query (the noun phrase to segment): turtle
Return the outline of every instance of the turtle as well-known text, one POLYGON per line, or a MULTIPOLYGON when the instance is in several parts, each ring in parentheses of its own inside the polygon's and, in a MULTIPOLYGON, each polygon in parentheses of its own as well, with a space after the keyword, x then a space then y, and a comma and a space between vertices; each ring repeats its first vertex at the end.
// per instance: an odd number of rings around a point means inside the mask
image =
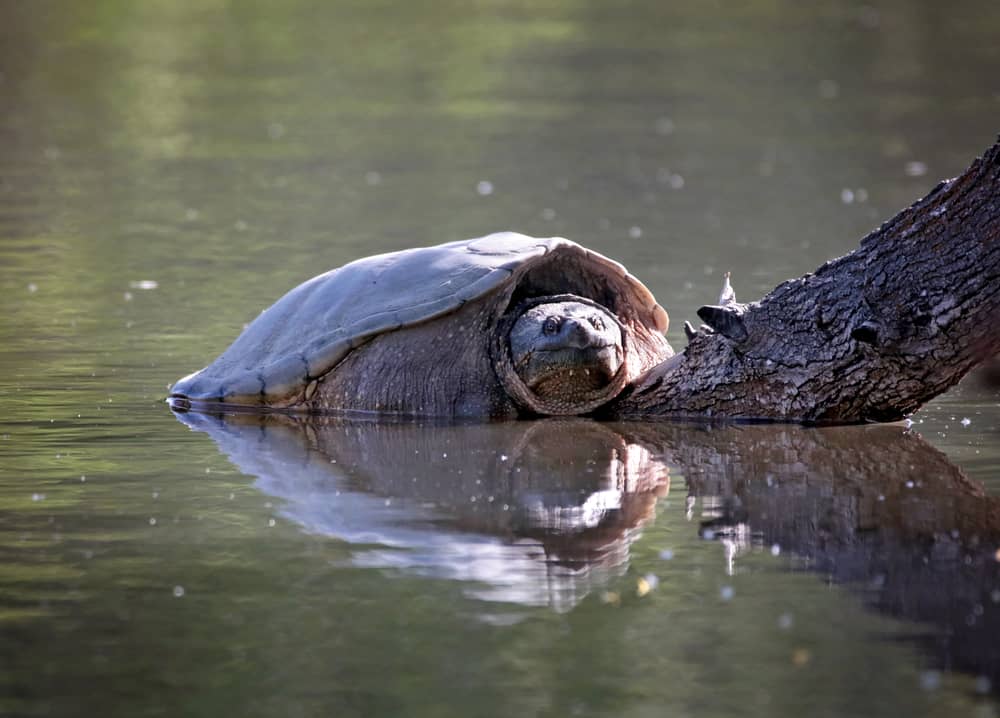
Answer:
POLYGON ((211 411, 252 410, 316 413, 370 412, 413 416, 505 419, 531 416, 591 414, 609 402, 643 373, 674 354, 665 337, 669 316, 646 287, 617 262, 562 237, 536 238, 513 232, 498 232, 483 237, 371 256, 350 263, 303 282, 261 313, 212 364, 175 382, 167 399, 174 409, 211 411))

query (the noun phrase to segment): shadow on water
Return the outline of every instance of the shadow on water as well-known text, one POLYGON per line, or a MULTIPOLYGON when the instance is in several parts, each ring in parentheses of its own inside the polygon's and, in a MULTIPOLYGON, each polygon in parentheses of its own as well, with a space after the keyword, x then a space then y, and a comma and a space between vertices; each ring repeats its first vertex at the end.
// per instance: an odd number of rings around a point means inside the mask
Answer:
POLYGON ((962 670, 980 678, 979 688, 997 690, 1000 678, 1000 500, 987 495, 940 452, 901 426, 808 429, 790 426, 720 426, 627 423, 611 425, 578 418, 494 424, 427 425, 245 415, 223 417, 181 412, 177 417, 191 428, 208 433, 240 471, 257 477, 258 489, 283 501, 283 514, 307 531, 352 543, 354 564, 468 582, 470 594, 481 599, 550 606, 564 612, 627 571, 631 546, 654 515, 657 499, 668 494, 671 470, 685 476, 689 514, 702 511, 698 529, 705 539, 724 542, 731 562, 759 547, 791 557, 790 567, 815 572, 861 596, 866 605, 882 613, 920 624, 911 635, 937 668, 962 670))

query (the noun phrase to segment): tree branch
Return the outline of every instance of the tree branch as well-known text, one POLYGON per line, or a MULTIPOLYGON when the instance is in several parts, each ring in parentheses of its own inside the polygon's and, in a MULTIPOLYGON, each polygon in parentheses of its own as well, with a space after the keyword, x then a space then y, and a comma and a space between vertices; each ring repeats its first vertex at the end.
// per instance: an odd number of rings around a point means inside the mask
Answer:
POLYGON ((817 422, 897 421, 958 382, 970 369, 1000 351, 1000 141, 957 178, 940 183, 934 190, 863 239, 859 248, 818 268, 815 272, 779 285, 761 300, 744 306, 727 300, 718 307, 703 307, 698 314, 715 329, 694 333, 685 352, 650 371, 610 407, 616 417, 710 417, 817 422))

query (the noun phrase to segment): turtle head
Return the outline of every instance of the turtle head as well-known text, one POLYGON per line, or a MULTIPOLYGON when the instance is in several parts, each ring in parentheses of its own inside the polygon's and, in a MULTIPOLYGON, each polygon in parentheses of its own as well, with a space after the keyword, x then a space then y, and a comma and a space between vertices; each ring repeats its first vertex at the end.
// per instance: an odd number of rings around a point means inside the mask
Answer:
POLYGON ((578 414, 588 412, 607 401, 620 391, 624 382, 625 329, 613 313, 596 302, 579 297, 561 295, 533 300, 515 312, 507 340, 514 378, 507 376, 505 383, 519 401, 535 412, 545 414, 578 414))

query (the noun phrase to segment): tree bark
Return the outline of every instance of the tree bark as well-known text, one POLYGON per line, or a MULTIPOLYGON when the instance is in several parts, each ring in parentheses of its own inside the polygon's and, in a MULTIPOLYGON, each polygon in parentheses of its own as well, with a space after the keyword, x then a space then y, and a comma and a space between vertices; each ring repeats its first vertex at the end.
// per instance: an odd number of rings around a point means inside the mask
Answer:
POLYGON ((786 281, 758 302, 701 308, 699 315, 710 325, 693 335, 685 352, 651 370, 613 404, 610 413, 619 418, 696 417, 816 422, 895 421, 913 412, 925 402, 957 383, 971 369, 1000 350, 1000 141, 957 178, 945 181, 862 240, 859 248, 798 279, 786 281))

